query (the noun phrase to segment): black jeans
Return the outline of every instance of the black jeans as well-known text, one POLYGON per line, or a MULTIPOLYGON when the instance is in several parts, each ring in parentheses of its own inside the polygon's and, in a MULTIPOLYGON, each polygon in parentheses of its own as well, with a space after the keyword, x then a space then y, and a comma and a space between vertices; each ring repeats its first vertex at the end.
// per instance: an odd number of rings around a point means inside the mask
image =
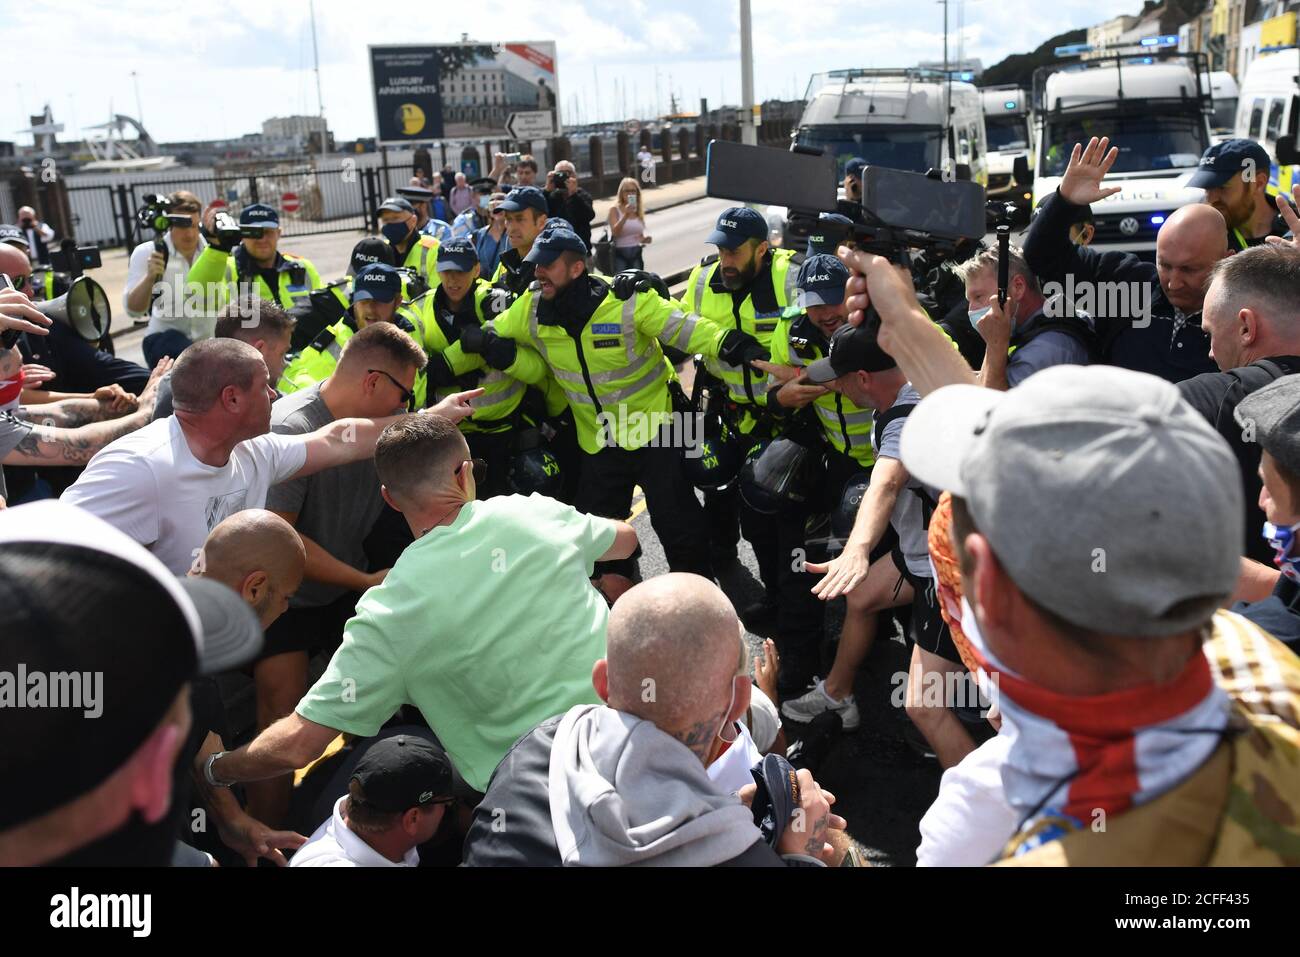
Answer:
MULTIPOLYGON (((713 575, 702 508, 681 467, 680 451, 673 447, 644 447, 634 451, 611 445, 594 454, 585 454, 576 507, 586 513, 625 521, 631 512, 633 487, 638 484, 643 489, 652 526, 661 543, 671 571, 696 573, 709 578, 713 575)), ((597 574, 608 572, 633 577, 634 562, 629 560, 597 563, 597 574)))
POLYGON ((627 269, 644 270, 643 248, 639 245, 632 247, 613 246, 614 261, 616 270, 621 271, 627 269))

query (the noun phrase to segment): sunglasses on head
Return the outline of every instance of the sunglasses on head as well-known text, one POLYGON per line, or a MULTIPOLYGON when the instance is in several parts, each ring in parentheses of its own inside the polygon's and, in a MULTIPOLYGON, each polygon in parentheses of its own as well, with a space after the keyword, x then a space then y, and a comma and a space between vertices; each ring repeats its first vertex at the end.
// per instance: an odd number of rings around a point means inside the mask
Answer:
POLYGON ((476 484, 482 484, 485 480, 487 468, 486 460, 479 458, 473 458, 466 461, 462 461, 456 468, 454 474, 459 478, 467 462, 471 465, 472 471, 476 484))

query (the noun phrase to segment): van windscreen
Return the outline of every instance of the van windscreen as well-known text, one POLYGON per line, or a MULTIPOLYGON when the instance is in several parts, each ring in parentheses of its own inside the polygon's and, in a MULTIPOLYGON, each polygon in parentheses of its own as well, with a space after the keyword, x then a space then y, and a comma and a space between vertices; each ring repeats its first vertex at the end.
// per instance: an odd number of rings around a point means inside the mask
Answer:
POLYGON ((1040 175, 1062 176, 1067 166, 1075 143, 1087 144, 1091 137, 1110 137, 1112 145, 1120 149, 1112 173, 1138 172, 1195 167, 1208 145, 1203 117, 1199 113, 1191 115, 1113 115, 1071 116, 1047 123, 1044 133, 1040 175))
POLYGON ((802 145, 820 148, 835 155, 837 163, 837 175, 843 178, 845 164, 855 157, 861 157, 870 165, 877 165, 895 169, 922 173, 940 166, 942 131, 939 127, 908 125, 875 125, 868 127, 854 127, 838 126, 805 128, 798 134, 798 142, 802 145))
POLYGON ((1027 119, 1023 116, 1005 115, 1003 116, 986 116, 986 132, 989 151, 1014 150, 1028 150, 1028 138, 1027 119))

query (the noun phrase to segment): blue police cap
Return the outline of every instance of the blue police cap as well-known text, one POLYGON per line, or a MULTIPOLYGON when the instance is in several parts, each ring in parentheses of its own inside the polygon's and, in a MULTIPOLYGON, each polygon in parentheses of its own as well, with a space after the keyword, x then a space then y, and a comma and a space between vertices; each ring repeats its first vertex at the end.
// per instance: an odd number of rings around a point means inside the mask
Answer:
POLYGON ((279 229, 279 223, 278 214, 274 208, 266 204, 256 203, 244 207, 239 218, 239 225, 248 226, 279 229))
POLYGON ((815 254, 808 257, 800 267, 797 278, 798 297, 797 306, 804 309, 816 305, 838 305, 844 302, 846 285, 849 278, 849 271, 838 258, 827 254, 815 254))
POLYGON ((542 190, 533 186, 515 187, 500 204, 498 208, 507 212, 515 212, 527 209, 533 209, 545 215, 548 211, 547 200, 542 190))
POLYGON ((764 217, 755 210, 748 207, 732 207, 723 211, 717 221, 715 228, 706 238, 705 242, 727 249, 734 249, 751 239, 766 240, 768 235, 768 226, 764 217))
POLYGON ((818 222, 811 231, 807 243, 807 252, 809 256, 820 254, 833 254, 836 248, 847 236, 847 231, 853 224, 851 219, 843 214, 833 213, 821 213, 818 222))
POLYGON ((438 272, 454 271, 469 272, 480 263, 474 244, 467 238, 457 238, 441 243, 439 248, 436 267, 438 272))
POLYGON ((401 292, 402 284, 401 275, 396 268, 382 263, 373 263, 363 268, 354 276, 351 293, 351 302, 355 303, 364 300, 374 300, 387 303, 395 300, 401 292))
POLYGON ((1187 186, 1201 189, 1222 187, 1234 175, 1240 174, 1247 170, 1254 172, 1270 172, 1271 159, 1268 153, 1261 145, 1250 139, 1238 138, 1211 145, 1200 158, 1198 170, 1188 180, 1187 186))
POLYGON ((524 257, 525 261, 541 265, 551 265, 564 251, 570 251, 586 257, 588 251, 584 241, 572 230, 560 228, 539 233, 529 253, 524 257))
POLYGON ((576 232, 571 224, 566 218, 558 217, 549 217, 543 226, 541 231, 544 232, 559 228, 561 228, 576 232))
POLYGON ((845 168, 846 175, 861 179, 863 169, 868 165, 865 159, 858 157, 854 157, 847 162, 845 168))

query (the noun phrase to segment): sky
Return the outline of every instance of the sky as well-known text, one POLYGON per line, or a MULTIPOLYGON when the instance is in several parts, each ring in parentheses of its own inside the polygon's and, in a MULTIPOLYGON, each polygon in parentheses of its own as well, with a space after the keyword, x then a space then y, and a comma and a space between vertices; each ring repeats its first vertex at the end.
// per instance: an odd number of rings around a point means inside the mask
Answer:
MULTIPOLYGON (((115 112, 141 117, 153 138, 159 142, 223 138, 259 131, 266 117, 319 112, 308 0, 224 0, 219 4, 186 4, 156 0, 116 0, 110 5, 74 0, 43 0, 40 4, 0 0, 7 34, 37 38, 26 68, 9 72, 0 106, 0 138, 30 144, 30 135, 16 134, 48 101, 66 139, 115 112)), ((646 118, 669 110, 669 90, 676 91, 681 109, 694 112, 704 96, 711 106, 740 104, 739 0, 565 0, 561 3, 472 0, 459 18, 455 2, 412 3, 316 0, 316 37, 319 48, 321 100, 331 129, 339 140, 375 135, 367 44, 457 42, 463 34, 482 42, 554 40, 557 50, 561 107, 565 123, 646 118), (439 24, 433 13, 451 13, 439 24)), ((943 6, 934 0, 753 0, 755 100, 800 98, 813 72, 848 67, 897 67, 943 58, 943 6)), ((961 52, 990 66, 1010 53, 1029 51, 1053 35, 1141 9, 1141 0, 951 0, 949 55, 961 52)))

